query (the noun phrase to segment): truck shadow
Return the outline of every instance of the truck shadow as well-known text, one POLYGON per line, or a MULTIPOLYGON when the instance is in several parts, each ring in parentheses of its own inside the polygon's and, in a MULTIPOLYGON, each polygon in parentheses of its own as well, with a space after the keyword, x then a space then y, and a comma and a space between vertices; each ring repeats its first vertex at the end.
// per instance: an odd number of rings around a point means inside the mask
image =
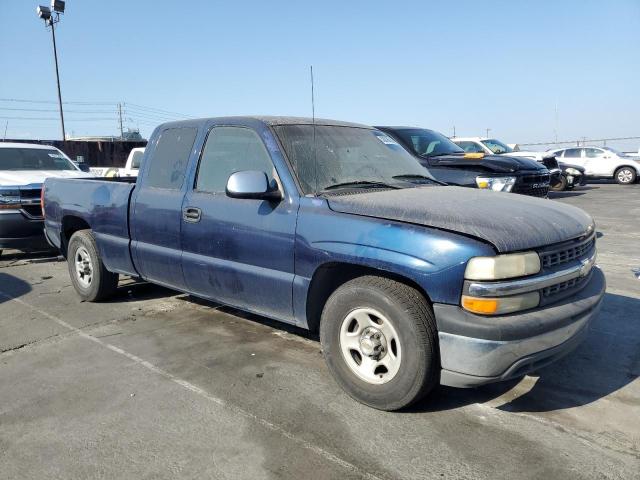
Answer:
POLYGON ((30 292, 32 289, 30 284, 21 279, 9 274, 0 272, 0 304, 9 301, 14 298, 18 298, 30 292))
POLYGON ((640 374, 640 318, 637 314, 640 310, 640 300, 622 295, 606 294, 600 315, 594 320, 587 338, 576 350, 557 362, 530 375, 530 381, 519 384, 519 380, 490 385, 468 390, 443 387, 431 397, 414 407, 412 412, 441 411, 491 401, 499 409, 512 412, 545 412, 576 407, 591 403, 616 392, 634 381, 640 374))

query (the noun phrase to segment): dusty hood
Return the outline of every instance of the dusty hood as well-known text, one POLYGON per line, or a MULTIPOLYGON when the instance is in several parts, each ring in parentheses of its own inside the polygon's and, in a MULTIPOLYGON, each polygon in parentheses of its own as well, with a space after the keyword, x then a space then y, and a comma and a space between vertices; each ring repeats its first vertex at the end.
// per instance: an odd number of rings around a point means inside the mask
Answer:
POLYGON ((90 177, 93 175, 77 170, 55 170, 51 171, 31 170, 0 170, 0 186, 19 186, 44 183, 44 180, 51 177, 56 178, 67 178, 90 177))
POLYGON ((593 223, 592 218, 581 209, 554 201, 515 194, 485 191, 459 187, 422 187, 399 190, 382 191, 327 198, 330 208, 338 212, 367 216, 422 225, 469 235, 490 242, 500 253, 524 250, 554 244, 584 235, 593 223))

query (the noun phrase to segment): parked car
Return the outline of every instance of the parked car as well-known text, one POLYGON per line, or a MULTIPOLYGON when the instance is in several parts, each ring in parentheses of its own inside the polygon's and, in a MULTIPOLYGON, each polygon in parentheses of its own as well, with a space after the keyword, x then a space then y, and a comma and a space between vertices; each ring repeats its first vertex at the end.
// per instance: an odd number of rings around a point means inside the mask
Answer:
POLYGON ((124 168, 110 167, 97 167, 91 168, 91 172, 96 176, 103 177, 137 177, 145 149, 144 147, 138 147, 131 150, 129 154, 124 168))
POLYGON ((575 188, 575 186, 582 186, 586 185, 586 176, 585 169, 580 166, 557 161, 556 157, 551 157, 556 161, 561 171, 559 179, 551 184, 551 189, 555 191, 560 191, 571 190, 575 188))
POLYGON ((42 209, 40 203, 42 184, 47 177, 60 177, 64 178, 89 176, 83 172, 60 150, 51 146, 36 144, 0 142, 0 255, 3 249, 34 250, 49 247, 43 235, 42 209))
POLYGON ((399 409, 425 396, 438 383, 466 387, 519 377, 566 354, 583 339, 604 295, 605 277, 595 263, 596 241, 593 219, 579 208, 536 198, 439 185, 392 137, 369 126, 340 122, 283 117, 231 117, 182 121, 159 125, 151 136, 138 179, 48 179, 43 190, 47 238, 66 256, 73 285, 83 301, 105 300, 115 292, 121 273, 319 332, 324 357, 332 374, 350 396, 383 411, 399 409))
POLYGON ((571 163, 583 167, 588 178, 604 178, 613 179, 618 183, 624 185, 632 184, 636 182, 640 173, 640 161, 634 159, 626 156, 609 147, 569 147, 571 148, 554 149, 549 151, 561 162, 571 163))
POLYGON ((510 146, 496 139, 480 137, 455 137, 450 139, 467 153, 480 153, 498 155, 506 155, 510 157, 520 157, 533 159, 543 164, 550 172, 550 188, 557 191, 559 190, 572 189, 575 185, 584 184, 583 178, 579 178, 579 171, 574 170, 570 173, 566 172, 566 168, 561 164, 551 155, 541 152, 522 150, 515 150, 510 146))
POLYGON ((546 168, 535 161, 525 158, 516 158, 480 153, 467 155, 463 150, 445 136, 435 131, 422 128, 379 126, 377 128, 388 134, 424 166, 434 178, 447 184, 498 191, 509 192, 541 197, 547 197, 550 185, 550 174, 546 168))

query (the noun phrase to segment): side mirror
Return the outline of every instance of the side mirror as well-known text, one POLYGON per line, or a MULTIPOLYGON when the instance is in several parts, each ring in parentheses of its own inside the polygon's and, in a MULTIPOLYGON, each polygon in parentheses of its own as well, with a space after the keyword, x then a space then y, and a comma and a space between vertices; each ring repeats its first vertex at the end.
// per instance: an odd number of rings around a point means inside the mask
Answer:
POLYGON ((227 181, 226 190, 226 195, 232 198, 255 199, 277 201, 283 198, 278 190, 272 190, 269 185, 267 174, 261 171, 240 171, 232 174, 227 181))
POLYGON ((84 163, 78 163, 77 165, 79 169, 83 172, 88 173, 90 173, 90 166, 87 164, 83 162, 84 163))

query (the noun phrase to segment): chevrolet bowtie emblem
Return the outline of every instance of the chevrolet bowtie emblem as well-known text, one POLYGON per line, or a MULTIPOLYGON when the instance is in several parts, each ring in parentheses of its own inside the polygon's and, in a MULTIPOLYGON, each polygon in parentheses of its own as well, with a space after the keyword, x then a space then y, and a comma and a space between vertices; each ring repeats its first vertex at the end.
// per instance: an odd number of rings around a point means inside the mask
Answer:
POLYGON ((588 275, 592 268, 595 262, 595 257, 591 257, 593 258, 585 259, 581 260, 581 266, 580 271, 579 273, 580 277, 584 277, 588 275))

